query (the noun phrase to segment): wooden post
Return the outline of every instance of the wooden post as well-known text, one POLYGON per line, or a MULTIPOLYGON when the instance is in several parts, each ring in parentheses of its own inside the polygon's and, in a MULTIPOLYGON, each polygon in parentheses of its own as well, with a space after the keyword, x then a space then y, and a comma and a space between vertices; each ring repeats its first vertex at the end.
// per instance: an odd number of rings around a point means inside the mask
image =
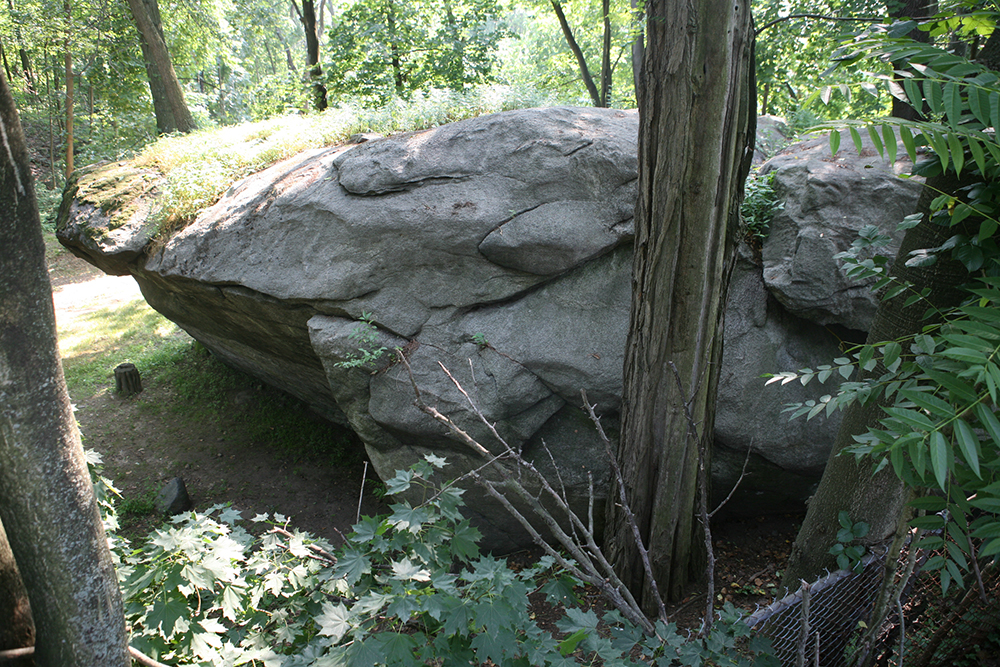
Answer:
POLYGON ((142 388, 140 375, 134 364, 128 363, 117 366, 114 371, 117 393, 123 396, 128 396, 142 392, 142 388))

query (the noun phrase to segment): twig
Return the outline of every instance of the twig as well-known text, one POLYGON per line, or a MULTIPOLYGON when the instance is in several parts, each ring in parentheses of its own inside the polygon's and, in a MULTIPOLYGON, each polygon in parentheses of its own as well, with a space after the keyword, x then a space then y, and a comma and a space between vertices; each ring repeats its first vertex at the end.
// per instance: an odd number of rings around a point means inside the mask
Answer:
POLYGON ((441 368, 467 400, 473 411, 506 451, 503 456, 495 456, 450 419, 435 408, 425 404, 415 382, 408 360, 400 358, 407 370, 416 395, 415 406, 445 426, 461 441, 486 460, 490 469, 500 477, 502 482, 489 481, 477 471, 472 475, 525 529, 536 543, 568 570, 584 581, 593 585, 627 618, 641 627, 646 634, 655 635, 655 627, 644 615, 637 601, 615 572, 613 567, 605 558, 593 535, 568 504, 539 471, 510 447, 486 418, 447 368, 439 362, 441 368), (520 470, 530 473, 534 481, 539 484, 543 492, 568 519, 583 539, 575 540, 568 535, 549 510, 542 505, 540 499, 527 491, 515 475, 505 464, 506 459, 510 461, 520 470), (527 505, 550 532, 552 536, 578 564, 573 567, 542 538, 539 532, 513 505, 509 499, 496 488, 499 483, 527 505))
POLYGON ((171 667, 163 663, 159 662, 152 658, 142 653, 130 645, 128 649, 131 656, 138 662, 146 667, 171 667))
POLYGON ((363 470, 362 481, 360 489, 358 505, 357 510, 355 523, 360 523, 361 511, 364 493, 364 485, 365 487, 367 469, 368 465, 368 461, 365 461, 363 470))
POLYGON ((710 520, 723 507, 728 503, 746 475, 746 470, 750 456, 753 444, 753 439, 751 439, 740 475, 734 484, 726 497, 713 511, 708 514, 710 520))
MULTIPOLYGON (((311 558, 325 562, 335 566, 338 562, 337 558, 332 554, 315 544, 305 544, 306 547, 315 554, 310 556, 311 558)), ((290 539, 296 536, 283 528, 278 527, 274 527, 268 532, 279 534, 290 539)))
MULTIPOLYGON (((0 651, 0 661, 12 661, 19 658, 33 656, 35 652, 35 646, 0 651)), ((133 646, 128 646, 128 652, 134 660, 146 667, 172 667, 172 666, 159 662, 137 650, 133 646)))
POLYGON ((971 537, 971 534, 967 532, 966 536, 969 549, 970 558, 974 573, 976 577, 980 598, 984 604, 989 604, 981 572, 977 558, 975 547, 971 537))

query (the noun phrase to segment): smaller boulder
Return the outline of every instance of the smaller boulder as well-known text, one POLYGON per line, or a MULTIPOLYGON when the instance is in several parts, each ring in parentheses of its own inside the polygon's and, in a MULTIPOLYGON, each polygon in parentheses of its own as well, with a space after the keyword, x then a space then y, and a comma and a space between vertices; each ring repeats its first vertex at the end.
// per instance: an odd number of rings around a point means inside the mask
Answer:
POLYGON ((183 478, 179 477, 175 477, 164 486, 159 493, 156 506, 158 511, 164 515, 171 516, 193 509, 193 504, 187 492, 183 478))

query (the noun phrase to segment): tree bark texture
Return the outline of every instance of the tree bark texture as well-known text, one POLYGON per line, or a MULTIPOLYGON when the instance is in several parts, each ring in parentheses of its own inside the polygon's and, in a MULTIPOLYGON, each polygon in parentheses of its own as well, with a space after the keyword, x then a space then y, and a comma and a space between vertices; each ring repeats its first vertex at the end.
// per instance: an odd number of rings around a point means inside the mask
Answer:
MULTIPOLYGON (((659 590, 672 599, 680 598, 686 585, 701 572, 702 530, 695 520, 699 444, 688 437, 687 403, 702 437, 712 437, 727 265, 731 257, 739 205, 752 154, 754 123, 752 80, 752 33, 749 3, 701 0, 682 3, 660 0, 647 3, 647 28, 640 97, 639 178, 630 331, 626 347, 622 434, 618 452, 626 493, 649 553, 659 590), (671 364, 677 368, 683 390, 679 389, 671 364)), ((650 612, 656 608, 622 509, 609 502, 605 546, 622 579, 650 612)))
POLYGON ((0 650, 6 650, 34 646, 34 627, 31 615, 29 599, 4 530, 0 523, 0 621, 0 650))
POLYGON ((138 31, 150 81, 150 87, 157 119, 158 132, 163 133, 177 132, 186 133, 196 130, 196 124, 186 104, 183 92, 173 67, 163 34, 157 0, 127 0, 138 31), (162 95, 159 106, 157 103, 158 95, 162 95))
MULTIPOLYGON (((853 436, 865 433, 885 416, 882 407, 885 401, 874 401, 864 407, 856 403, 847 408, 817 492, 809 501, 807 513, 792 550, 782 583, 793 590, 801 579, 812 581, 828 569, 836 569, 835 558, 827 552, 837 541, 839 511, 847 511, 853 522, 863 521, 871 526, 864 541, 868 546, 888 540, 896 531, 909 495, 889 465, 873 477, 871 460, 856 462, 852 455, 839 455, 843 449, 854 444, 853 436)), ((960 230, 931 223, 928 213, 931 200, 942 192, 955 192, 960 184, 953 174, 928 179, 918 202, 918 211, 924 215, 921 223, 907 231, 891 269, 891 274, 912 283, 917 291, 927 287, 931 289, 928 299, 903 309, 908 293, 880 303, 866 339, 869 344, 900 339, 918 332, 932 321, 923 317, 930 304, 942 312, 959 305, 966 293, 959 287, 970 279, 962 263, 942 256, 932 266, 910 267, 905 265, 911 251, 939 246, 960 230)), ((872 371, 858 374, 862 378, 879 377, 887 371, 880 362, 872 371)))
POLYGON ((302 0, 302 7, 300 18, 303 25, 306 45, 307 59, 307 70, 312 87, 313 105, 318 112, 327 109, 327 90, 322 81, 322 67, 319 60, 319 41, 316 30, 316 14, 313 0, 302 0))
POLYGON ((0 517, 30 600, 36 635, 36 663, 43 667, 101 666, 115 667, 128 665, 122 601, 65 384, 56 345, 54 313, 37 208, 23 133, 5 76, 0 74, 0 249, 0 381, 0 517))

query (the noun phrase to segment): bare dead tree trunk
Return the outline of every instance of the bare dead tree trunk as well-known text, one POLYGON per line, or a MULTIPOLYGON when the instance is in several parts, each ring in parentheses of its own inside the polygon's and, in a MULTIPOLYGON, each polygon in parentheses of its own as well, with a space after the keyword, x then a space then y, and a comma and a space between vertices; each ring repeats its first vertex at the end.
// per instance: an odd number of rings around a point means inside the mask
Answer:
POLYGON ((605 105, 602 102, 601 96, 595 84, 592 76, 587 66, 586 59, 574 36, 571 28, 564 13, 561 3, 556 0, 551 0, 551 4, 555 12, 568 45, 570 49, 577 61, 584 84, 588 92, 595 107, 601 107, 605 105))
MULTIPOLYGON (((678 599, 687 584, 701 573, 702 547, 696 522, 698 445, 688 437, 688 412, 707 438, 713 433, 715 392, 721 349, 721 328, 727 272, 744 181, 749 168, 754 130, 752 49, 753 37, 749 3, 703 0, 684 3, 657 0, 647 3, 647 29, 640 112, 639 177, 630 331, 626 349, 622 431, 618 454, 628 500, 651 556, 654 574, 661 592, 678 599), (670 366, 675 365, 681 380, 676 383, 670 366)), ((624 531, 623 507, 609 502, 605 546, 622 579, 638 595, 641 590, 643 608, 653 612, 651 589, 631 540, 624 531)))
POLYGON ((54 312, 34 189, 22 129, 5 76, 0 73, 0 134, 4 144, 0 154, 0 276, 0 518, 29 596, 36 632, 36 663, 42 667, 128 666, 127 647, 121 596, 66 388, 56 344, 54 312))

